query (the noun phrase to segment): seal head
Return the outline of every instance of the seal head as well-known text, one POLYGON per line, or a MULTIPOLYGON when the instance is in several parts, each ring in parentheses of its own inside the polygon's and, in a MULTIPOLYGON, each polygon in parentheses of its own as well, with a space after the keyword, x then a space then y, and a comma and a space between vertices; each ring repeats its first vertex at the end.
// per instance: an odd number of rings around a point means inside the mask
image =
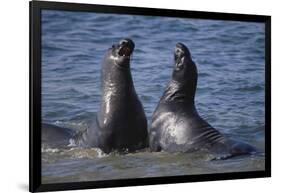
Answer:
POLYGON ((118 44, 114 44, 113 43, 112 48, 109 49, 109 51, 111 54, 115 64, 119 66, 120 67, 125 68, 129 68, 130 63, 130 59, 132 52, 133 54, 134 48, 135 46, 133 41, 130 39, 122 39, 118 44))

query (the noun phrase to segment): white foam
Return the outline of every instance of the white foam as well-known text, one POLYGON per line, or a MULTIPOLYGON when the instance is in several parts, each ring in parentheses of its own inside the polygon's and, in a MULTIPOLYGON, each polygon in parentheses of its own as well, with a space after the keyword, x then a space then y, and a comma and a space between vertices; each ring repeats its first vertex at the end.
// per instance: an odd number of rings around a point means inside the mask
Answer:
POLYGON ((108 155, 109 154, 105 154, 102 150, 98 148, 93 148, 91 149, 95 149, 96 153, 97 151, 97 156, 98 158, 107 157, 108 155))
POLYGON ((55 148, 42 148, 41 151, 43 153, 55 153, 59 152, 59 149, 55 148))
POLYGON ((66 146, 71 147, 76 147, 77 146, 74 139, 70 138, 72 139, 69 139, 69 144, 66 146))

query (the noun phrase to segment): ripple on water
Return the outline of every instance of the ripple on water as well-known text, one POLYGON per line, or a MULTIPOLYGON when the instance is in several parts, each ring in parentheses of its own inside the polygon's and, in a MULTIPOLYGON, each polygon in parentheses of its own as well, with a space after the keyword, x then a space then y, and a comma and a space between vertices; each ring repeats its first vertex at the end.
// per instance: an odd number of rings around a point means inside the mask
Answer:
POLYGON ((52 159, 57 158, 57 160, 43 164, 43 180, 47 183, 55 180, 58 181, 80 181, 85 180, 85 174, 87 177, 86 181, 111 179, 130 178, 135 178, 163 176, 186 175, 208 173, 215 173, 239 171, 260 170, 264 169, 264 161, 263 156, 243 156, 228 160, 210 161, 215 157, 205 152, 198 152, 182 154, 183 153, 172 153, 159 152, 153 153, 144 151, 132 154, 122 154, 122 155, 114 153, 107 155, 100 153, 98 149, 94 148, 90 149, 75 149, 60 151, 61 152, 47 150, 43 152, 43 161, 47 154, 57 154, 51 156, 52 159), (50 172, 55 166, 57 173, 50 172), (243 167, 239 168, 242 162, 243 167), (64 158, 59 158, 60 156, 64 158))

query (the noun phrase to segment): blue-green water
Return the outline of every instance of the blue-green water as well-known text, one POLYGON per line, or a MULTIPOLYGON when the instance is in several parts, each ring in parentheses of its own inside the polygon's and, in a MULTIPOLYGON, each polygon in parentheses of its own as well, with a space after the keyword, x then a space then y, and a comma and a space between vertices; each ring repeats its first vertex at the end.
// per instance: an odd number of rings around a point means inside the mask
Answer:
MULTIPOLYGON (((42 15, 42 121, 79 130, 84 128, 95 115, 98 110, 101 95, 100 86, 100 78, 101 62, 106 50, 121 39, 127 37, 133 39, 136 45, 131 62, 131 69, 135 87, 140 99, 143 104, 149 123, 152 114, 171 76, 173 65, 173 51, 176 43, 181 42, 187 45, 197 66, 199 75, 196 97, 196 106, 201 116, 217 129, 228 136, 251 143, 263 151, 264 147, 264 103, 265 43, 264 24, 258 23, 160 17, 120 15, 115 14, 102 14, 43 10, 42 15)), ((44 183, 115 179, 154 176, 177 175, 241 171, 264 170, 264 156, 248 156, 222 161, 211 162, 210 155, 201 152, 186 154, 152 153, 145 150, 134 154, 120 155, 116 154, 104 155, 99 149, 84 149, 74 148, 69 150, 57 149, 42 149, 42 179, 44 183)))

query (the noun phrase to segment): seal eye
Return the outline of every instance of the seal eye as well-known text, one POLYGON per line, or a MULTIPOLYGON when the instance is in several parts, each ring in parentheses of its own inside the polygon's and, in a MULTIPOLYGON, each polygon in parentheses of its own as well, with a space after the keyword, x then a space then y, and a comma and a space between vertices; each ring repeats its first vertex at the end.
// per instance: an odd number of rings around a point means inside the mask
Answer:
POLYGON ((183 51, 178 48, 176 48, 175 51, 176 54, 179 55, 181 55, 179 54, 183 51))
POLYGON ((121 45, 125 45, 127 42, 128 41, 122 40, 121 40, 119 44, 121 45))

